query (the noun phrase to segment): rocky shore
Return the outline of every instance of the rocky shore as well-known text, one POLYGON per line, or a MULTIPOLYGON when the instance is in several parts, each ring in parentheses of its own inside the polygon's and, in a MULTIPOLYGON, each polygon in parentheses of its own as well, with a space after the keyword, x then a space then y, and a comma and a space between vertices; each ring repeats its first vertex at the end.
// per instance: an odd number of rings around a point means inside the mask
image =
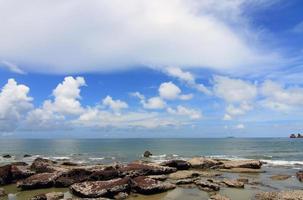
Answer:
MULTIPOLYGON (((84 165, 68 162, 58 162, 46 159, 40 158, 35 159, 30 165, 22 162, 13 163, 0 167, 0 186, 12 184, 16 184, 20 191, 24 191, 45 188, 67 188, 75 196, 66 198, 62 192, 55 192, 39 194, 30 198, 34 200, 84 199, 125 199, 138 194, 145 195, 150 195, 165 192, 180 187, 188 187, 195 188, 208 193, 209 199, 220 200, 226 200, 231 198, 222 195, 217 192, 225 188, 233 188, 244 189, 248 186, 254 186, 260 184, 249 178, 242 177, 232 178, 224 176, 223 173, 236 173, 257 174, 266 172, 262 168, 263 162, 256 160, 239 160, 213 159, 202 157, 196 157, 189 160, 171 160, 160 163, 155 163, 148 161, 136 161, 125 164, 121 164, 117 163, 109 165, 84 165)), ((260 200, 283 199, 294 200, 303 199, 303 190, 286 190, 284 191, 264 192, 260 191, 254 198, 260 200)), ((274 180, 286 180, 290 176, 278 174, 271 177, 274 180)), ((295 175, 299 181, 303 182, 303 171, 298 171, 295 175)), ((7 198, 7 192, 2 188, 0 188, 0 197, 7 198)))

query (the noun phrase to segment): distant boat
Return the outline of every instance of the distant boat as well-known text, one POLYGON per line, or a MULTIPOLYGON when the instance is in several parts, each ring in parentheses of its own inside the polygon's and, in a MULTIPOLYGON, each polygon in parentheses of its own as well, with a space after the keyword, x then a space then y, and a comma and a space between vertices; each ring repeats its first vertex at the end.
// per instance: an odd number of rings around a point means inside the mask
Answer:
POLYGON ((297 134, 292 134, 288 137, 291 138, 303 138, 303 134, 302 136, 299 132, 299 134, 295 135, 297 134))

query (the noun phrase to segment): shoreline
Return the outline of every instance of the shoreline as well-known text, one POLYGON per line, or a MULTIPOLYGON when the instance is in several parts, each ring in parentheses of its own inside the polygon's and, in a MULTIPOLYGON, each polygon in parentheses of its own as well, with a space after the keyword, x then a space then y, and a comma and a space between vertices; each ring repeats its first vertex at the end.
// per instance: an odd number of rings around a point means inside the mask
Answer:
MULTIPOLYGON (((239 199, 265 199, 264 196, 259 197, 258 195, 284 195, 277 191, 289 191, 289 195, 294 195, 295 190, 302 190, 303 184, 295 174, 300 170, 294 168, 278 166, 269 166, 259 160, 234 160, 204 157, 196 157, 189 160, 172 159, 161 162, 154 162, 147 158, 127 163, 97 164, 79 164, 66 161, 54 161, 42 158, 35 158, 29 166, 27 163, 12 163, 5 166, 10 166, 9 172, 13 178, 0 186, 7 193, 15 193, 15 197, 11 196, 10 200, 16 199, 17 200, 30 199, 35 196, 41 194, 47 194, 51 192, 57 192, 61 195, 59 199, 79 199, 85 197, 103 197, 119 199, 152 199, 156 200, 165 199, 184 199, 185 197, 189 199, 239 199), (104 185, 113 184, 107 187, 111 188, 117 186, 122 187, 121 191, 107 192, 98 195, 87 192, 91 186, 92 182, 98 186, 99 190, 103 190, 104 185), (52 180, 46 183, 40 183, 46 180, 52 180), (148 188, 151 184, 155 188, 148 188), (271 192, 270 194, 263 192, 271 192), (49 177, 42 177, 45 175, 49 177)), ((0 170, 3 176, 3 166, 0 170)), ((6 195, 1 199, 8 199, 6 195)))

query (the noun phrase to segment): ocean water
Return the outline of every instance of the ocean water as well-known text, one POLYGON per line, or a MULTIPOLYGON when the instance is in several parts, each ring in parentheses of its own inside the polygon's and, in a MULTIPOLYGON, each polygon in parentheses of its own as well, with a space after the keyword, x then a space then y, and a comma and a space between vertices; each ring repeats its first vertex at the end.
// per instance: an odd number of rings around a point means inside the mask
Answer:
POLYGON ((267 162, 267 165, 275 165, 286 166, 300 169, 303 165, 303 139, 273 138, 221 138, 215 139, 197 138, 191 139, 0 139, 0 154, 11 154, 12 158, 6 158, 0 157, 0 164, 3 164, 15 161, 21 161, 30 162, 37 157, 43 157, 55 160, 63 160, 81 163, 100 163, 127 162, 135 160, 142 159, 142 155, 146 149, 150 151, 154 154, 150 159, 158 162, 174 158, 179 159, 188 159, 195 156, 203 156, 219 158, 238 159, 259 159, 267 162), (33 156, 28 158, 23 158, 23 154, 29 154, 33 156))

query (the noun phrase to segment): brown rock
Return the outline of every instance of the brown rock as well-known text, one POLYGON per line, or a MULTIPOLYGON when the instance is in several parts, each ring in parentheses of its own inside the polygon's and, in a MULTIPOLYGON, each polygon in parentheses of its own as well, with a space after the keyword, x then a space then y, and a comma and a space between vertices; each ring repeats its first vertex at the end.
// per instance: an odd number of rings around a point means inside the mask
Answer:
POLYGON ((226 169, 237 168, 243 168, 256 169, 260 169, 262 165, 262 162, 261 162, 257 160, 238 160, 236 161, 223 161, 223 165, 222 167, 226 169))
POLYGON ((0 197, 3 197, 7 195, 4 189, 2 188, 0 188, 0 197))
POLYGON ((49 173, 57 171, 54 169, 54 165, 57 163, 54 161, 53 161, 46 159, 40 158, 38 158, 34 160, 30 168, 32 170, 38 172, 36 173, 40 173, 49 172, 49 173))
POLYGON ((236 180, 223 180, 222 183, 223 183, 227 186, 229 187, 240 188, 244 188, 244 183, 236 180))
POLYGON ((172 173, 176 171, 177 170, 176 168, 159 166, 150 164, 143 164, 135 163, 131 163, 118 169, 122 176, 128 176, 132 177, 150 175, 159 175, 172 173))
POLYGON ((47 198, 45 194, 38 194, 40 195, 35 195, 35 196, 30 199, 32 200, 47 200, 47 198))
POLYGON ((196 182, 195 180, 195 184, 202 190, 209 192, 215 191, 219 191, 220 189, 219 185, 208 181, 201 180, 197 180, 196 182))
POLYGON ((25 179, 21 181, 17 182, 17 187, 21 188, 23 190, 28 190, 32 189, 45 188, 52 187, 54 184, 55 179, 60 175, 57 173, 39 173, 41 174, 36 174, 25 179))
POLYGON ((178 169, 176 170, 186 170, 190 168, 191 166, 189 162, 182 160, 168 160, 170 161, 166 161, 160 164, 162 166, 173 167, 178 169))
POLYGON ((209 198, 212 200, 230 200, 230 198, 217 194, 215 195, 213 195, 209 198))
POLYGON ((194 178, 189 178, 187 179, 181 179, 173 181, 172 183, 176 185, 181 185, 192 184, 198 179, 194 178))
POLYGON ((8 184, 12 182, 11 166, 12 165, 4 165, 6 166, 1 166, 0 169, 0 185, 3 185, 8 184))
POLYGON ((249 183, 249 179, 247 178, 240 178, 236 179, 237 181, 242 182, 245 184, 249 183))
POLYGON ((216 168, 218 166, 222 164, 222 163, 223 162, 212 159, 201 157, 197 157, 193 158, 188 161, 193 168, 206 169, 212 168, 216 168))
POLYGON ((150 176, 146 176, 148 177, 155 180, 162 181, 166 180, 168 177, 167 175, 148 175, 150 176))
POLYGON ((292 190, 294 191, 290 191, 272 192, 262 192, 255 195, 257 196, 255 196, 257 200, 302 200, 303 198, 303 190, 292 190))
POLYGON ((168 190, 173 189, 176 187, 174 184, 162 182, 155 180, 144 176, 140 176, 133 179, 132 178, 132 182, 131 186, 133 191, 137 193, 148 195, 149 194, 154 194, 164 192, 168 190))
POLYGON ((125 192, 122 192, 118 193, 118 194, 114 196, 114 199, 120 200, 128 198, 129 194, 125 192))
POLYGON ((113 168, 108 168, 110 169, 103 169, 94 171, 94 172, 90 175, 89 180, 99 181, 97 180, 108 180, 112 179, 117 178, 121 175, 120 174, 118 170, 113 168))
POLYGON ((192 170, 188 170, 186 171, 178 171, 170 174, 167 176, 171 179, 177 180, 178 179, 185 179, 199 177, 199 176, 206 177, 212 177, 221 175, 221 174, 213 172, 202 171, 192 170))
POLYGON ((89 181, 80 183, 76 183, 69 187, 71 188, 72 193, 80 197, 89 198, 107 197, 112 198, 116 195, 121 192, 129 192, 130 188, 130 178, 126 177, 124 179, 120 178, 107 181, 89 181))
POLYGON ((47 200, 59 200, 64 198, 64 193, 60 192, 50 192, 52 193, 48 193, 46 194, 47 200))
POLYGON ((232 168, 230 169, 220 169, 218 170, 222 172, 237 173, 263 173, 266 171, 258 169, 242 168, 232 168))
POLYGON ((272 180, 280 180, 278 181, 282 180, 285 180, 291 177, 292 176, 286 175, 274 175, 270 177, 272 180))
POLYGON ((301 182, 303 182, 303 171, 300 171, 296 173, 296 175, 297 179, 301 182))
POLYGON ((11 169, 12 178, 14 181, 24 179, 29 177, 35 174, 35 172, 30 170, 28 167, 29 166, 17 165, 13 165, 12 164, 11 169))
POLYGON ((56 178, 54 185, 56 187, 68 187, 73 184, 89 180, 90 175, 94 172, 91 171, 86 169, 78 168, 80 169, 71 169, 70 171, 62 173, 58 178, 56 178))

